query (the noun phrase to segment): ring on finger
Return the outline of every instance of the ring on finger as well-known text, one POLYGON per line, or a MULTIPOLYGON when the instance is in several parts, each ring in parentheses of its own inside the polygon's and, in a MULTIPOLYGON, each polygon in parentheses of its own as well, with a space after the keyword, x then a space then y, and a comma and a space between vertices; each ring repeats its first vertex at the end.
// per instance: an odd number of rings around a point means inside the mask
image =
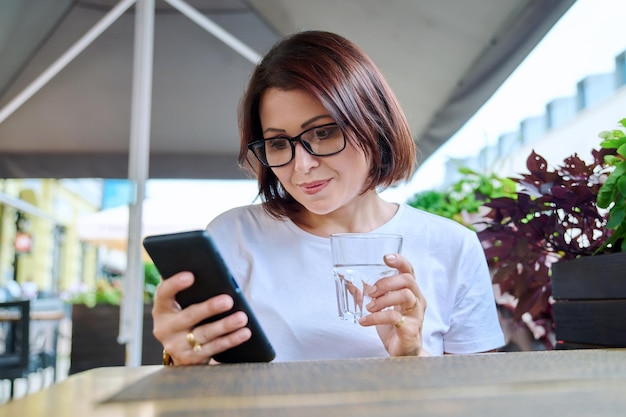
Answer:
POLYGON ((404 323, 404 315, 402 315, 400 320, 393 325, 397 328, 398 328, 402 327, 404 323))
POLYGON ((192 331, 189 331, 186 336, 187 341, 190 346, 194 352, 199 352, 202 348, 201 344, 196 340, 194 335, 192 331))
POLYGON ((415 310, 418 304, 418 297, 414 295, 415 297, 415 301, 413 305, 409 308, 405 309, 404 312, 411 312, 415 310))

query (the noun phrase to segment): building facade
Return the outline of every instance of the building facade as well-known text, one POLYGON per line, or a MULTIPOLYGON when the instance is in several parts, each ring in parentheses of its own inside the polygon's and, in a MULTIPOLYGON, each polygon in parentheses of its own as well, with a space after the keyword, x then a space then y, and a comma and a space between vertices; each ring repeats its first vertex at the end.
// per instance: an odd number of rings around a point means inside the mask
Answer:
POLYGON ((551 165, 561 164, 565 158, 576 153, 583 160, 590 161, 592 149, 598 149, 601 141, 598 135, 602 131, 611 130, 619 128, 618 122, 626 116, 626 50, 615 57, 615 70, 609 73, 591 75, 578 82, 576 96, 555 98, 546 105, 544 114, 527 118, 521 121, 517 131, 502 133, 495 144, 483 148, 476 154, 467 158, 450 159, 447 163, 442 187, 446 188, 460 179, 459 168, 466 167, 482 173, 493 174, 503 177, 519 177, 519 174, 528 172, 526 165, 527 159, 533 150, 545 158, 551 165))
POLYGON ((0 179, 0 288, 15 287, 14 281, 22 287, 35 288, 40 296, 57 296, 62 292, 82 283, 89 285, 94 284, 97 274, 97 248, 85 244, 79 241, 77 233, 77 219, 82 214, 97 211, 100 206, 101 192, 97 181, 64 180, 50 179, 0 179))

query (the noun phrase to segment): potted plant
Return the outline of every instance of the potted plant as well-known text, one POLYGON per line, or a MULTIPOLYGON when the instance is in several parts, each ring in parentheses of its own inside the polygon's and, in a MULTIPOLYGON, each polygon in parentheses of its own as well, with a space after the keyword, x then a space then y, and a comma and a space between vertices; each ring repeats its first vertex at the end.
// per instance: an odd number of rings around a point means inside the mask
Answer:
MULTIPOLYGON (((72 305, 72 335, 69 373, 72 374, 96 367, 109 366, 121 366, 125 364, 125 346, 117 341, 119 331, 120 313, 120 303, 123 295, 120 277, 99 279, 93 289, 82 288, 67 298, 72 305)), ((162 347, 152 334, 153 323, 151 313, 152 301, 156 287, 160 281, 160 276, 155 266, 151 263, 144 263, 144 297, 143 320, 142 365, 160 364, 162 360, 162 347)))
MULTIPOLYGON (((554 264, 552 269, 553 295, 555 299, 554 310, 556 335, 563 348, 574 347, 592 347, 597 346, 620 347, 626 346, 626 327, 623 323, 623 314, 626 309, 626 253, 626 135, 622 129, 601 132, 601 147, 611 151, 604 158, 605 166, 610 167, 611 171, 599 190, 597 197, 597 207, 608 210, 607 237, 602 246, 597 249, 592 256, 554 264)), ((626 118, 618 122, 626 129, 626 118)))
MULTIPOLYGON (((576 155, 567 158, 552 170, 544 158, 533 151, 527 161, 529 173, 515 179, 519 186, 516 198, 504 197, 494 199, 484 205, 491 209, 485 216, 478 234, 493 272, 493 280, 502 290, 515 298, 514 319, 542 326, 547 336, 548 348, 558 339, 561 347, 588 344, 611 346, 621 344, 612 337, 621 330, 602 312, 615 313, 617 307, 624 309, 623 299, 618 306, 600 307, 592 319, 585 320, 589 315, 589 305, 601 305, 609 298, 626 298, 626 294, 614 292, 616 283, 624 281, 625 259, 623 254, 609 255, 622 250, 624 237, 624 195, 625 173, 623 131, 602 132, 603 141, 601 149, 592 151, 592 161, 588 164, 576 155), (609 279, 606 275, 612 268, 597 269, 612 264, 615 258, 622 259, 617 277, 609 279), (582 262, 595 257, 593 270, 585 272, 582 262), (589 329, 594 327, 606 329, 610 340, 589 329), (570 275, 571 270, 578 271, 580 279, 576 280, 570 275), (577 287, 579 293, 577 297, 568 289, 577 287), (572 326, 577 327, 576 336, 572 336, 572 326), (613 286, 604 288, 607 279, 613 286), (588 301, 592 297, 596 297, 594 302, 588 301), (585 297, 584 301, 576 298, 585 297)), ((622 324, 621 334, 626 334, 626 325, 622 324)), ((626 127, 626 119, 619 122, 626 127)))

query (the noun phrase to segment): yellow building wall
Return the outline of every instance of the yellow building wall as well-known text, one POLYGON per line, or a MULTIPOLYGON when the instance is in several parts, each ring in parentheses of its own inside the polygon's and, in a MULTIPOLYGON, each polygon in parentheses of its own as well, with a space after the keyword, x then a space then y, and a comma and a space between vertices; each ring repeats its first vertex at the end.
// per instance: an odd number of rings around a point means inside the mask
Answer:
MULTIPOLYGON (((96 212, 98 208, 75 192, 64 187, 62 181, 54 179, 29 180, 15 179, 0 180, 0 191, 9 196, 20 199, 51 215, 55 220, 27 214, 28 224, 27 232, 33 236, 32 252, 18 255, 17 283, 21 283, 31 280, 36 283, 39 291, 63 292, 83 282, 89 286, 95 284, 97 272, 97 248, 79 242, 77 231, 78 217, 84 213, 96 212), (55 243, 55 236, 61 228, 63 239, 55 243)), ((0 286, 13 279, 13 265, 15 253, 14 243, 16 232, 16 209, 3 204, 0 213, 0 286)))

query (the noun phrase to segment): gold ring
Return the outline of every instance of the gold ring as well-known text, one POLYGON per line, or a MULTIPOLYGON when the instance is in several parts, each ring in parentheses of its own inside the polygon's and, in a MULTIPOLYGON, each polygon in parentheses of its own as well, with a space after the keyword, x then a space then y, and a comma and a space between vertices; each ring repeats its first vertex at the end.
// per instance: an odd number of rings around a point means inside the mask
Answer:
POLYGON ((186 338, 188 343, 193 350, 195 352, 199 352, 202 348, 201 344, 196 340, 194 335, 192 331, 191 331, 187 333, 186 338))
POLYGON ((415 296, 415 302, 411 307, 404 310, 406 312, 411 312, 415 310, 418 304, 418 298, 419 297, 415 296))
POLYGON ((397 328, 403 327, 402 326, 404 323, 404 316, 402 315, 400 320, 393 325, 397 328))

